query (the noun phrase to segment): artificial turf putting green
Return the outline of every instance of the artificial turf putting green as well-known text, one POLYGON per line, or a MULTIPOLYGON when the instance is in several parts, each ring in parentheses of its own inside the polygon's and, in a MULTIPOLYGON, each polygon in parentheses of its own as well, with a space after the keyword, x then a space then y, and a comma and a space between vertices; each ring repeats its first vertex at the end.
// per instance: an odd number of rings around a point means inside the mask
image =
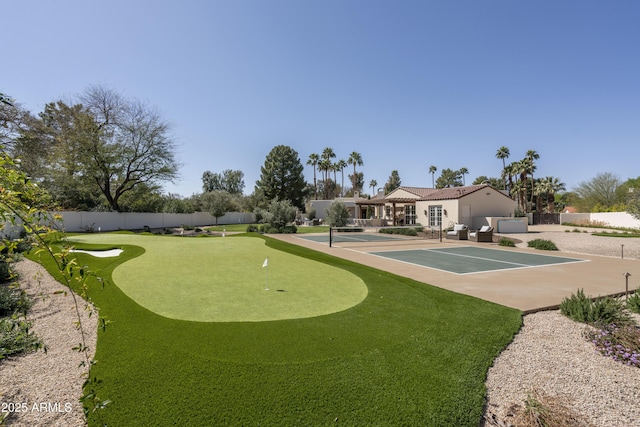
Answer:
POLYGON ((209 322, 266 321, 312 317, 329 314, 345 310, 363 301, 367 295, 367 287, 359 277, 342 269, 268 248, 263 240, 250 237, 198 238, 117 234, 90 234, 72 237, 73 242, 84 243, 134 244, 145 249, 145 253, 121 265, 113 272, 113 279, 126 294, 140 305, 160 315, 174 319, 209 322), (264 260, 268 257, 268 267, 263 267, 264 260))
MULTIPOLYGON (((112 401, 105 409, 90 413, 88 426, 176 426, 230 425, 263 426, 393 426, 400 425, 475 427, 479 425, 485 402, 485 382, 487 370, 502 348, 510 342, 521 325, 521 315, 519 311, 448 291, 308 249, 258 235, 251 236, 266 242, 267 248, 290 254, 296 261, 308 259, 347 271, 363 280, 368 289, 367 298, 352 308, 324 316, 264 322, 196 322, 172 319, 158 315, 136 303, 112 283, 113 271, 141 256, 144 250, 135 245, 122 245, 123 253, 120 257, 100 258, 81 253, 76 254, 78 262, 99 274, 108 284, 104 287, 90 277, 89 296, 109 322, 106 331, 99 330, 95 364, 91 368, 90 381, 85 390, 112 401)), ((43 256, 42 261, 55 276, 60 277, 51 259, 43 256)), ((113 245, 81 245, 86 249, 111 249, 113 245)), ((153 245, 165 236, 148 236, 153 245)))

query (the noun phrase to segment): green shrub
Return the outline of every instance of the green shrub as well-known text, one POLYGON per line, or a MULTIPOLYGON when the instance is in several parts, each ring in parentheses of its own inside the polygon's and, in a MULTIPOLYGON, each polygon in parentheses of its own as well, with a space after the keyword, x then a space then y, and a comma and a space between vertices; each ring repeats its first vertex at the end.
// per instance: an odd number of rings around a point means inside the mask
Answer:
POLYGON ((183 223, 182 228, 183 230, 187 231, 194 230, 194 226, 188 225, 184 225, 183 223))
POLYGON ((0 285, 0 317, 8 317, 17 314, 25 315, 32 304, 25 291, 13 285, 0 285))
POLYGON ((549 240, 539 239, 535 239, 528 242, 528 247, 532 247, 536 249, 543 250, 558 250, 557 246, 551 241, 549 240))
POLYGON ((297 228, 295 225, 291 224, 283 227, 279 230, 281 232, 279 233, 288 234, 294 234, 297 232, 297 228))
POLYGON ((501 246, 511 247, 515 247, 516 245, 514 240, 506 237, 501 237, 498 242, 498 245, 501 246))
POLYGON ((626 307, 629 311, 640 314, 640 289, 638 289, 632 294, 628 296, 626 303, 626 307))
POLYGON ((11 268, 10 267, 10 263, 8 259, 4 256, 0 254, 0 284, 8 282, 13 279, 14 275, 11 268))
POLYGON ((34 333, 30 330, 32 323, 27 321, 18 319, 13 317, 0 319, 0 360, 15 354, 31 351, 35 351, 42 347, 42 343, 34 333))
POLYGON ((246 232, 258 232, 259 230, 257 225, 253 224, 249 225, 248 225, 246 229, 246 232))
POLYGON ((382 228, 378 231, 381 233, 392 234, 404 235, 409 236, 417 236, 418 232, 418 228, 411 228, 395 227, 393 228, 382 228))
POLYGON ((260 233, 267 234, 278 234, 279 232, 278 228, 272 226, 268 224, 264 224, 260 226, 259 231, 260 233))
POLYGON ((341 202, 333 202, 327 210, 327 216, 326 220, 329 225, 335 227, 343 227, 347 225, 347 222, 350 215, 348 210, 345 205, 341 202))
POLYGON ((581 288, 576 294, 572 294, 570 298, 564 298, 560 305, 560 312, 564 315, 578 322, 594 325, 602 325, 614 323, 619 324, 624 324, 630 322, 630 316, 624 309, 623 303, 615 299, 607 297, 593 299, 585 295, 581 288))

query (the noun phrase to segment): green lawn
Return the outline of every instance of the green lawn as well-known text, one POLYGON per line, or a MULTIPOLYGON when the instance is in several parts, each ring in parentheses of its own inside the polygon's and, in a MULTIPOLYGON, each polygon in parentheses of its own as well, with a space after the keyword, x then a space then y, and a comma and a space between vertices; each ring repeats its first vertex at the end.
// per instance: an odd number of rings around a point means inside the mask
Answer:
MULTIPOLYGON (((309 262, 341 270, 355 281, 364 283, 368 291, 366 298, 357 305, 331 314, 305 318, 256 322, 210 322, 179 320, 160 315, 137 303, 120 288, 119 264, 125 265, 145 256, 146 238, 154 247, 167 241, 176 246, 223 238, 195 239, 165 236, 131 236, 138 239, 122 245, 123 254, 116 258, 97 258, 84 254, 77 255, 79 261, 89 264, 116 283, 91 292, 91 297, 111 323, 105 332, 100 332, 96 357, 99 362, 92 368, 91 375, 103 381, 98 390, 102 398, 114 401, 99 416, 91 416, 90 425, 206 425, 367 425, 477 426, 481 417, 485 396, 484 382, 487 370, 501 349, 509 343, 521 325, 521 312, 455 293, 256 234, 241 239, 255 239, 290 263, 309 262)), ((188 264, 190 270, 196 268, 181 255, 192 252, 176 250, 172 264, 177 271, 188 264)), ((227 237, 225 244, 231 244, 234 237, 227 237)), ((209 254, 202 251, 201 256, 210 259, 209 254)), ((184 271, 185 277, 194 273, 184 271)))

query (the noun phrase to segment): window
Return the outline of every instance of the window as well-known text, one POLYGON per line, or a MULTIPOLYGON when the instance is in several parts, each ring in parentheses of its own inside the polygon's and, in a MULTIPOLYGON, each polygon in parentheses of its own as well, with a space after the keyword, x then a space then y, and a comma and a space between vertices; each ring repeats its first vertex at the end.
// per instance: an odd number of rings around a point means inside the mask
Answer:
POLYGON ((391 217, 391 206, 387 205, 385 207, 385 214, 387 219, 390 219, 391 217))
POLYGON ((405 225, 411 225, 416 224, 416 209, 415 205, 406 205, 405 208, 405 225))
POLYGON ((429 226, 432 227, 437 227, 441 226, 442 222, 442 206, 429 206, 429 226))

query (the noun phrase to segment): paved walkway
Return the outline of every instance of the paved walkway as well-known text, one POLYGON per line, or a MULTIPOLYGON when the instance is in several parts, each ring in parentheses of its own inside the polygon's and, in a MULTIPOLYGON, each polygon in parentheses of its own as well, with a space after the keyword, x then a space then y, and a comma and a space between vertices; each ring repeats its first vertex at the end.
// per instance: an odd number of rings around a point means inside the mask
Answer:
POLYGON ((423 240, 419 241, 359 244, 349 244, 341 243, 339 247, 330 247, 326 244, 318 243, 292 235, 283 235, 271 235, 271 237, 309 248, 439 287, 518 309, 527 312, 557 306, 565 298, 580 289, 584 289, 585 294, 593 296, 611 295, 625 291, 625 280, 624 273, 628 272, 635 278, 640 279, 640 264, 638 260, 571 253, 541 251, 528 248, 503 248, 494 243, 478 243, 470 241, 432 240, 423 240), (378 250, 407 249, 459 246, 477 245, 484 247, 540 254, 566 256, 590 261, 573 264, 560 264, 531 268, 459 275, 371 255, 367 253, 378 250))

